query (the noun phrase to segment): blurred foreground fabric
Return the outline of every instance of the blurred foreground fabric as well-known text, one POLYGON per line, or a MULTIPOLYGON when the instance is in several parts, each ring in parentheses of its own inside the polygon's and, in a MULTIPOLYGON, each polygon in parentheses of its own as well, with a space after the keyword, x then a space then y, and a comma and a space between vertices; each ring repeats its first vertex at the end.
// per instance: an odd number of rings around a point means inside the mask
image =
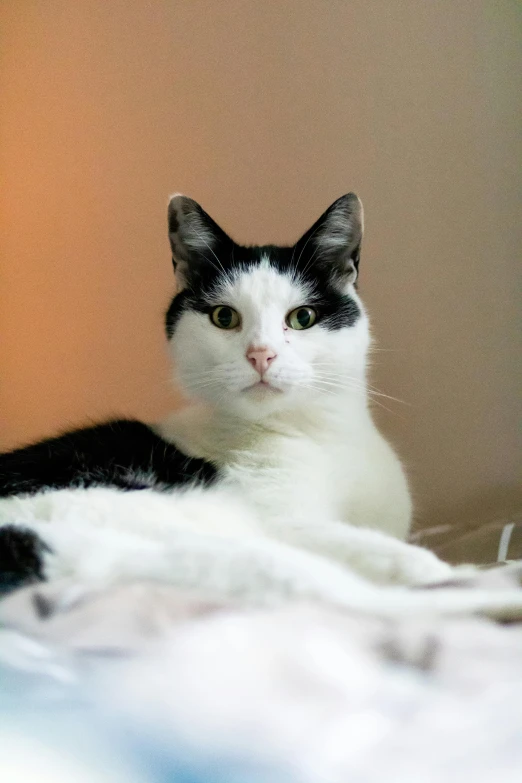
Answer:
MULTIPOLYGON (((271 609, 250 609, 210 603, 159 584, 134 584, 96 593, 73 583, 27 588, 0 603, 0 779, 5 781, 112 783, 286 783, 437 783, 467 780, 484 783, 501 778, 504 783, 522 780, 522 624, 501 625, 478 617, 383 620, 307 604, 291 604, 271 609)), ((519 582, 520 567, 463 577, 463 586, 478 585, 492 590, 519 582)))

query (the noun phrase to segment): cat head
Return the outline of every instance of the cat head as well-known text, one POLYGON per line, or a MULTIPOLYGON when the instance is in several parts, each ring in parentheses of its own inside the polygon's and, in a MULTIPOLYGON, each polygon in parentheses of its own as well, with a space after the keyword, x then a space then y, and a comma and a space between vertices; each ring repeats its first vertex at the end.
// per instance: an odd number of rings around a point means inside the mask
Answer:
POLYGON ((166 327, 177 378, 190 397, 199 398, 248 418, 258 419, 273 412, 302 405, 307 406, 314 400, 334 395, 347 388, 361 388, 369 339, 367 318, 355 288, 358 273, 363 227, 362 204, 355 194, 350 193, 336 200, 294 246, 263 246, 247 247, 236 244, 195 201, 181 194, 171 197, 168 213, 169 234, 179 291, 166 313, 166 327))

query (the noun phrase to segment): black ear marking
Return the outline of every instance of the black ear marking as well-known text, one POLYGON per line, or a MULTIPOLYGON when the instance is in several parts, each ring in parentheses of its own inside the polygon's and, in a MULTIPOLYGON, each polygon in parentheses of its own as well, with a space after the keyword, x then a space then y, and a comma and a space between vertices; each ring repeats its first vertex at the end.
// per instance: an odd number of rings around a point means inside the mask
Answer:
POLYGON ((170 208, 169 204, 168 223, 169 231, 169 235, 176 234, 179 230, 179 221, 177 217, 177 214, 175 210, 170 208))
POLYGON ((225 256, 232 246, 232 241, 227 235, 196 201, 182 194, 175 194, 170 199, 168 209, 168 228, 174 268, 184 287, 190 284, 191 279, 198 278, 204 265, 214 265, 221 262, 217 260, 219 255, 225 256))
POLYGON ((306 285, 309 293, 320 306, 322 326, 331 329, 339 329, 353 325, 362 313, 348 286, 356 284, 363 230, 363 212, 361 202, 354 193, 348 193, 333 203, 295 245, 238 245, 222 230, 194 200, 180 194, 173 196, 169 204, 169 235, 177 278, 180 284, 167 312, 165 321, 168 339, 172 338, 179 321, 185 312, 192 311, 207 315, 209 307, 221 290, 241 275, 266 262, 279 273, 289 276, 294 283, 299 277, 306 285))
POLYGON ((355 283, 358 272, 363 231, 363 208, 362 203, 355 193, 349 193, 336 200, 301 238, 296 245, 296 255, 303 264, 313 264, 327 269, 335 281, 341 284, 355 283))

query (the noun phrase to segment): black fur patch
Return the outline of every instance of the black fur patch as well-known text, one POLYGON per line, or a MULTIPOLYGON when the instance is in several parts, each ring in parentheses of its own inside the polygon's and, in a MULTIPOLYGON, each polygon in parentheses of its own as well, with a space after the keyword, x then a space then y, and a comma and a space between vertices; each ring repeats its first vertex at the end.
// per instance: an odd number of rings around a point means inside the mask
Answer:
POLYGON ((35 593, 32 597, 32 601, 35 612, 38 618, 43 620, 48 619, 52 616, 54 605, 50 598, 40 593, 35 593))
POLYGON ((170 340, 174 332, 178 321, 185 309, 190 309, 190 295, 187 289, 186 289, 173 298, 165 316, 165 324, 167 336, 170 340))
POLYGON ((154 487, 160 490, 189 483, 211 484, 217 476, 216 467, 203 460, 189 457, 154 433, 146 424, 131 420, 119 420, 71 432, 0 456, 0 497, 28 493, 34 493, 45 488, 87 487, 95 485, 116 487, 127 490, 154 487))
POLYGON ((305 283, 312 293, 310 299, 305 303, 317 307, 319 315, 318 323, 331 331, 353 326, 360 316, 360 310, 356 302, 348 295, 343 293, 326 266, 314 264, 311 255, 313 248, 301 248, 299 243, 294 247, 285 247, 272 245, 245 247, 234 244, 232 252, 228 245, 220 256, 219 244, 214 251, 219 261, 219 267, 213 258, 206 263, 199 261, 193 274, 187 269, 187 287, 173 299, 166 314, 166 333, 170 339, 183 312, 190 309, 205 313, 209 312, 208 297, 225 276, 247 270, 259 265, 262 258, 268 258, 272 266, 282 274, 294 274, 305 283))
POLYGON ((0 594, 39 581, 43 580, 43 554, 48 548, 44 542, 34 533, 27 529, 13 525, 0 526, 0 594))
MULTIPOLYGON (((353 326, 360 316, 360 309, 352 297, 344 293, 345 283, 356 278, 358 272, 362 234, 362 207, 355 194, 346 194, 333 203, 294 246, 241 246, 235 243, 196 202, 186 197, 174 197, 169 208, 169 231, 175 269, 181 257, 183 268, 181 276, 185 289, 173 299, 166 314, 166 332, 170 340, 183 311, 194 310, 205 313, 210 312, 209 301, 223 279, 251 269, 265 259, 279 272, 302 281, 310 291, 310 297, 304 304, 313 305, 318 311, 318 323, 331 331, 353 326), (197 242, 189 242, 191 231, 195 233, 194 220, 208 239, 198 247, 197 242), (187 220, 187 226, 180 225, 179 209, 187 220)), ((212 307, 221 303, 213 300, 212 307)))

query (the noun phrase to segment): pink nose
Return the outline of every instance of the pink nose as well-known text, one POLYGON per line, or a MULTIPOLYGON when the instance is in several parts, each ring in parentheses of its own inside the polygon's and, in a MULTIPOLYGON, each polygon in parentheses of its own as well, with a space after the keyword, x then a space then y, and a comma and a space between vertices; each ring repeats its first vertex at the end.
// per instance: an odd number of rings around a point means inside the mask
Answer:
POLYGON ((273 350, 266 347, 251 347, 247 350, 246 357, 247 359, 258 373, 262 376, 267 371, 270 364, 276 357, 277 355, 273 350))

